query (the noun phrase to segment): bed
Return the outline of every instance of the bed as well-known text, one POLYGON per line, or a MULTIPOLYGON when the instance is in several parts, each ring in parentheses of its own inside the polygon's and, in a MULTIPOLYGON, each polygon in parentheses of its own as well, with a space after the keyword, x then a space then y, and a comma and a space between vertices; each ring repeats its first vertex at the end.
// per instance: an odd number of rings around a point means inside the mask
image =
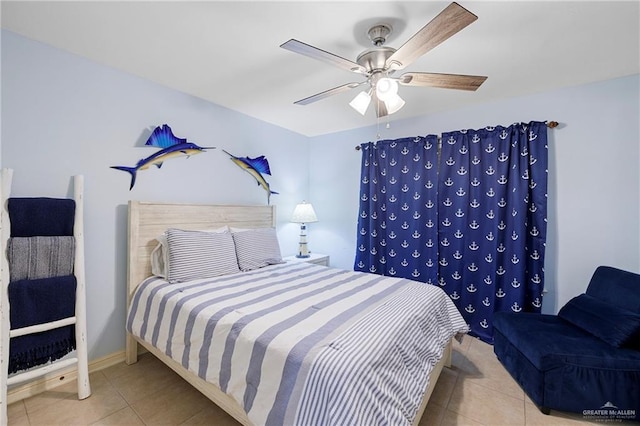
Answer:
MULTIPOLYGON (((407 280, 349 271, 301 262, 287 264, 275 261, 267 266, 209 277, 193 277, 175 282, 151 274, 151 256, 158 243, 156 238, 170 229, 175 233, 185 230, 272 230, 276 225, 275 206, 247 206, 172 204, 129 201, 128 272, 127 364, 136 363, 140 344, 243 425, 320 424, 418 424, 442 368, 450 363, 452 338, 466 332, 468 327, 451 301, 439 288, 407 280)), ((240 238, 235 240, 241 265, 240 238)))

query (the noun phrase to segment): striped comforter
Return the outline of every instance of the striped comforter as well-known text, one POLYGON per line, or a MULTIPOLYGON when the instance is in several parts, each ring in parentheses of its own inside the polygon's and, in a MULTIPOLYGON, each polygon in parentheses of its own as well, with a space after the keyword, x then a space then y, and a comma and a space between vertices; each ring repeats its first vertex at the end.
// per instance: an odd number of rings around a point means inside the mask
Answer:
POLYGON ((186 368, 231 395, 246 411, 250 420, 257 425, 407 425, 413 422, 429 380, 429 373, 442 356, 444 348, 451 337, 467 330, 467 325, 449 298, 437 287, 407 280, 330 268, 306 263, 292 263, 209 279, 172 284, 158 277, 147 278, 138 288, 130 305, 127 326, 129 332, 159 348, 186 368))

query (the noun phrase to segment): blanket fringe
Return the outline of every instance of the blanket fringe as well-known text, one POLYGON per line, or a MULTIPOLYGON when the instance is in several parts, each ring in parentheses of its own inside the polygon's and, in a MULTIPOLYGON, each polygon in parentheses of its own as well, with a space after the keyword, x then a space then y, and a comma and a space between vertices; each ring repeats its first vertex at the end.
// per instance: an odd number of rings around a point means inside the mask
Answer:
POLYGON ((73 339, 65 339, 48 345, 32 348, 27 351, 11 354, 9 362, 9 374, 15 373, 22 370, 25 370, 51 362, 61 358, 76 349, 76 341, 74 337, 73 339))

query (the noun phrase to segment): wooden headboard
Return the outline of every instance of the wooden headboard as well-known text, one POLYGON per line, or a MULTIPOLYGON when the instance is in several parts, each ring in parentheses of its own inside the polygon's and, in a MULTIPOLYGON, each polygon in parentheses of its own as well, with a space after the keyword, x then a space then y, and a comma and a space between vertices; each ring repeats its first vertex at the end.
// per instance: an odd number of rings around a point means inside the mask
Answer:
POLYGON ((156 238, 170 228, 197 230, 215 229, 227 225, 232 227, 247 228, 276 227, 276 211, 275 206, 232 205, 211 205, 159 203, 135 201, 129 201, 128 218, 128 299, 139 283, 151 274, 150 254, 157 244, 156 238))

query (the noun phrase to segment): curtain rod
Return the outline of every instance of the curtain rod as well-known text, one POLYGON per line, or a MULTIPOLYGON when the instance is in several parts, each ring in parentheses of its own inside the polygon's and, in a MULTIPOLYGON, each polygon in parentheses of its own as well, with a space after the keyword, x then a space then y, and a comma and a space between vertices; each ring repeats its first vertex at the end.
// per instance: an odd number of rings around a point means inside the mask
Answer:
MULTIPOLYGON (((555 128, 560 124, 556 121, 547 121, 546 123, 548 128, 555 128)), ((361 150, 361 149, 360 145, 359 145, 355 147, 355 150, 361 150)), ((440 136, 438 136, 438 140, 440 141, 440 136)))

